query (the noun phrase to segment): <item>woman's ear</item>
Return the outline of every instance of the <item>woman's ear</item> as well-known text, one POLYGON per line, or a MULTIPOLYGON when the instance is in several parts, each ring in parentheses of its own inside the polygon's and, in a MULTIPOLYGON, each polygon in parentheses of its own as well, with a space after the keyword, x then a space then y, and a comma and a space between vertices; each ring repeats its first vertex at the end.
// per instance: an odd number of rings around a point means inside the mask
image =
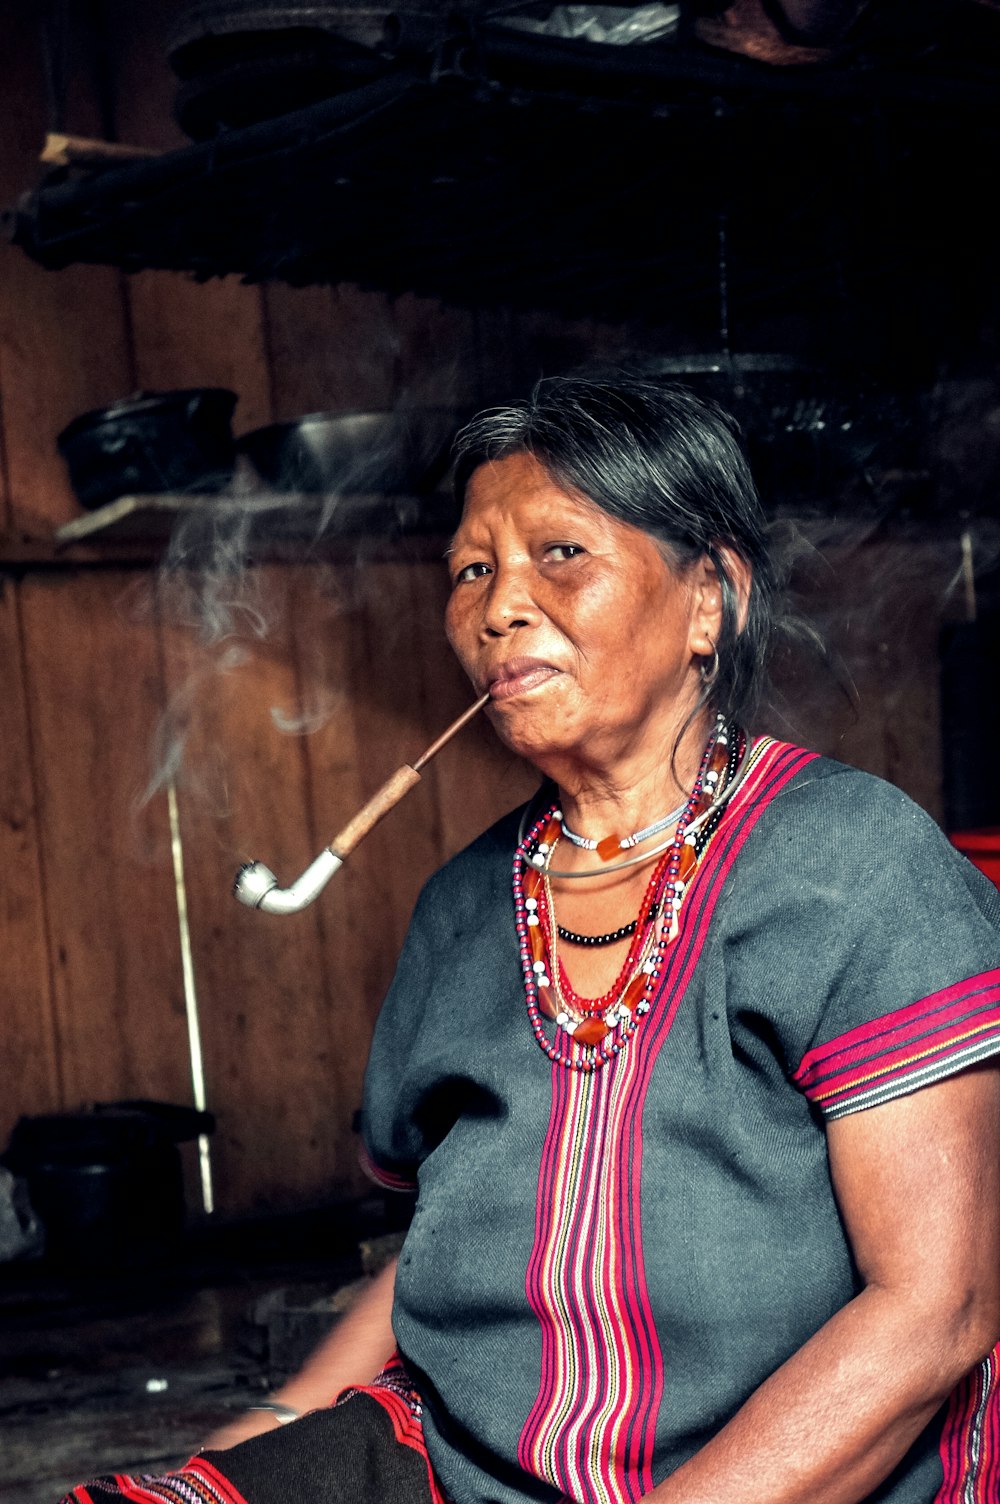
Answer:
POLYGON ((696 565, 695 596, 693 604, 691 648, 696 655, 709 656, 713 654, 721 636, 723 620, 723 585, 719 565, 724 571, 735 598, 737 633, 741 632, 746 624, 752 577, 752 569, 748 562, 726 545, 718 545, 713 550, 714 558, 706 553, 696 565))
POLYGON ((735 598, 737 635, 743 631, 747 623, 753 578, 753 572, 751 564, 733 549, 725 545, 719 545, 715 551, 729 580, 735 598))

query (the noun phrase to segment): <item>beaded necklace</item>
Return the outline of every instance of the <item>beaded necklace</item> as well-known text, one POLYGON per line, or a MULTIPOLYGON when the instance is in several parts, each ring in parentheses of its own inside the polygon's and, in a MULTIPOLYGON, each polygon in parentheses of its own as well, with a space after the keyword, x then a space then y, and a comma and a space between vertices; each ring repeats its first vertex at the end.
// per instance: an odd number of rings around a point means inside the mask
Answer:
POLYGON ((557 928, 559 939, 578 946, 595 947, 607 946, 618 942, 623 939, 631 937, 635 932, 637 925, 637 920, 633 920, 615 930, 596 935, 585 935, 574 931, 560 924, 557 928))
POLYGON ((603 838, 591 838, 582 836, 574 832, 562 820, 562 834, 573 844, 582 849, 597 851, 602 860, 609 860, 619 852, 628 850, 666 829, 678 819, 685 809, 687 800, 674 809, 650 824, 624 837, 620 837, 615 833, 603 838))
POLYGON ((536 1041, 554 1063, 589 1073, 619 1055, 650 1008, 667 947, 677 935, 680 906, 701 855, 724 810, 721 796, 734 773, 745 744, 742 734, 727 730, 721 718, 708 741, 693 791, 681 815, 673 839, 647 885, 626 960, 612 988, 599 999, 584 999, 573 991, 557 954, 558 930, 546 871, 560 834, 560 813, 554 803, 536 819, 516 848, 513 866, 514 907, 528 1016, 536 1041), (542 1020, 544 1016, 556 1024, 555 1038, 550 1041, 542 1020), (688 827, 698 821, 698 834, 688 827))
POLYGON ((666 856, 657 865, 646 889, 637 920, 633 939, 618 976, 605 994, 596 998, 584 998, 572 987, 558 952, 558 926, 553 925, 554 905, 547 877, 543 878, 539 899, 539 912, 550 969, 551 985, 560 1008, 560 1016, 567 1013, 570 1018, 579 1020, 584 1016, 600 1015, 615 1005, 630 981, 649 957, 666 865, 666 856))

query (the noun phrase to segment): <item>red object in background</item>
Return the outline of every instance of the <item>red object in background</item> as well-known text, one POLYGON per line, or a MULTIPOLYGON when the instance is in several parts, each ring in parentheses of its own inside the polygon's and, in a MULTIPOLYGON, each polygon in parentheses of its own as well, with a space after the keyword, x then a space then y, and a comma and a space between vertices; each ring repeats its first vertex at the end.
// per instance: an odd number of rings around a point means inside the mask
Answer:
POLYGON ((949 840, 965 855, 1000 889, 1000 826, 976 830, 950 833, 949 840))

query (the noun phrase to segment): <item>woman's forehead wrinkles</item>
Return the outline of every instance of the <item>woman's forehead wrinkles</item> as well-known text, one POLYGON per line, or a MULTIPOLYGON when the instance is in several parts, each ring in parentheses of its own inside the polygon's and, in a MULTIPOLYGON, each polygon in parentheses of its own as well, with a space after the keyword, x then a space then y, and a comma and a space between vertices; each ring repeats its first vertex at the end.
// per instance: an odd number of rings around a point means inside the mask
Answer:
POLYGON ((471 530, 469 526, 469 519, 464 514, 453 534, 445 551, 446 557, 454 555, 457 550, 469 542, 469 534, 471 530))

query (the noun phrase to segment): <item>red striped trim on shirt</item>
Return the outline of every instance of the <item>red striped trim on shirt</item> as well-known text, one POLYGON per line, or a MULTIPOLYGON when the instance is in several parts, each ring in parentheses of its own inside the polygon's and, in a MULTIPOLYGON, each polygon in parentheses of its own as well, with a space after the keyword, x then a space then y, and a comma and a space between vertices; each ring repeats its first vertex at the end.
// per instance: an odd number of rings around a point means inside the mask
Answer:
POLYGON ((159 1476, 147 1475, 117 1475, 93 1480, 73 1490, 60 1504, 101 1504, 113 1500, 125 1500, 132 1504, 248 1504, 242 1494, 213 1465, 202 1458, 195 1457, 176 1473, 159 1476))
POLYGON ((584 1074, 553 1063, 550 1118, 541 1156, 534 1240, 526 1275, 526 1295, 541 1327, 541 1368, 538 1392, 519 1439, 518 1458, 523 1469, 585 1504, 632 1504, 651 1490, 656 1423, 664 1392, 664 1361, 647 1282, 641 1217, 643 1113, 653 1070, 703 950, 712 914, 734 861, 756 822, 775 796, 816 755, 779 743, 763 740, 755 746, 746 775, 700 863, 681 910, 678 935, 670 947, 654 1004, 624 1051, 602 1070, 584 1074))
POLYGON ((828 1120, 880 1104, 923 1087, 1000 1052, 1000 968, 964 980, 852 1030, 806 1053, 793 1079, 828 1120))
POLYGON ((943 1477, 941 1487, 934 1500, 934 1504, 996 1504, 1000 1496, 1000 1343, 982 1363, 969 1373, 952 1394, 942 1434, 940 1448, 943 1477))
POLYGON ((338 1396, 337 1405, 348 1403, 353 1396, 360 1394, 369 1396, 381 1406, 390 1419, 397 1443, 414 1449, 425 1461, 432 1504, 450 1504, 434 1474, 425 1443, 422 1420, 422 1403, 402 1360, 397 1353, 392 1356, 370 1385, 353 1386, 338 1396))

